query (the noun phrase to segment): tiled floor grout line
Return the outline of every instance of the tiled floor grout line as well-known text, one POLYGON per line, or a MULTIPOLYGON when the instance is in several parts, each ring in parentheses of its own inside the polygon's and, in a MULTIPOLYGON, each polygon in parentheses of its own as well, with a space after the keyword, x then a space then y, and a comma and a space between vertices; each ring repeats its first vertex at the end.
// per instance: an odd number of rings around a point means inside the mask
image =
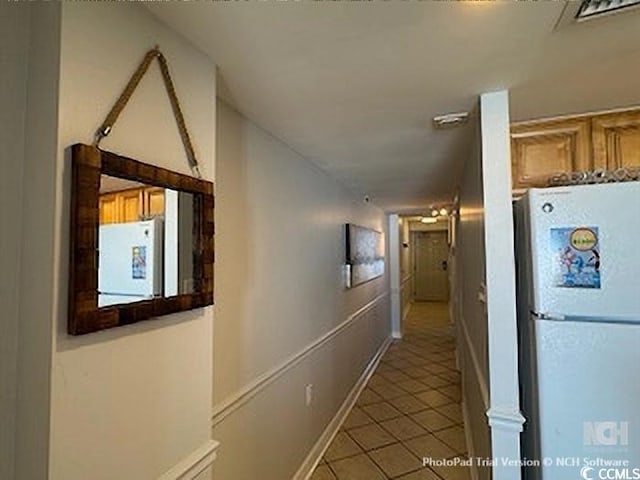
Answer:
MULTIPOLYGON (((433 445, 433 455, 440 451, 446 459, 469 455, 464 441, 464 424, 461 420, 460 397, 461 376, 456 367, 455 339, 451 333, 451 325, 447 323, 438 323, 420 326, 416 323, 428 321, 424 317, 407 323, 407 336, 401 340, 393 342, 360 395, 345 421, 357 410, 364 418, 354 417, 349 427, 341 426, 339 433, 344 434, 342 442, 349 440, 355 447, 342 444, 338 449, 358 449, 352 453, 333 451, 341 456, 328 460, 326 451, 318 466, 326 468, 332 479, 350 480, 351 474, 337 463, 362 457, 367 459, 371 473, 376 479, 397 480, 425 478, 448 480, 450 476, 423 464, 424 459, 417 452, 428 445, 433 445), (388 456, 397 454, 404 458, 402 467, 390 465, 388 456), (415 468, 406 460, 408 456, 421 463, 415 468), (358 429, 364 429, 375 426, 374 430, 360 430, 361 441, 353 432, 358 429), (360 403, 365 391, 371 397, 364 403, 360 403), (392 429, 393 423, 404 420, 405 424, 392 429), (433 417, 415 417, 433 411, 433 417), (399 398, 405 398, 405 403, 399 402, 399 398)), ((355 478, 364 478, 361 471, 355 478)), ((321 478, 328 478, 324 473, 321 478)))
MULTIPOLYGON (((410 414, 400 412, 400 415, 386 419, 381 422, 374 420, 370 423, 340 430, 348 435, 350 439, 354 441, 363 451, 337 458, 336 460, 340 460, 381 449, 396 443, 404 444, 406 440, 410 440, 424 435, 426 434, 421 434, 403 439, 399 439, 390 431, 383 426, 382 423, 391 420, 396 420, 402 417, 406 417, 415 422, 412 418, 410 414), (394 441, 377 446, 373 448, 367 448, 363 445, 355 438, 350 435, 349 431, 362 427, 372 425, 374 424, 379 426, 393 437, 394 441)), ((423 427, 427 432, 427 434, 432 434, 456 427, 463 426, 463 423, 458 423, 455 419, 447 418, 455 423, 454 424, 432 430, 427 429, 423 427)), ((437 408, 431 407, 427 407, 427 408, 413 413, 419 413, 431 410, 435 411, 446 417, 445 414, 438 412, 437 408)), ((446 442, 447 441, 436 436, 441 441, 454 450, 456 448, 446 442)), ((452 402, 441 406, 453 405, 458 403, 452 402)), ((414 454, 417 458, 421 460, 418 456, 414 454)))
MULTIPOLYGON (((403 439, 397 438, 391 431, 384 427, 383 423, 389 420, 396 420, 402 417, 406 417, 415 422, 411 417, 411 415, 400 411, 399 415, 380 421, 373 419, 370 423, 356 426, 346 429, 341 428, 340 430, 348 435, 350 439, 354 441, 363 451, 359 452, 335 459, 334 461, 341 460, 348 458, 382 449, 396 443, 405 444, 405 441, 423 436, 426 434, 421 434, 403 439), (393 437, 394 441, 368 449, 355 438, 350 435, 349 431, 354 429, 375 424, 379 426, 393 437)), ((450 444, 445 440, 435 435, 438 432, 456 427, 463 427, 464 424, 456 420, 446 416, 446 414, 439 412, 436 407, 425 406, 427 408, 412 413, 419 413, 432 410, 444 416, 455 423, 451 425, 446 426, 433 430, 423 427, 429 434, 433 435, 450 448, 455 451, 456 447, 450 444)), ((459 404, 455 400, 451 402, 440 406, 442 407, 459 404)), ((385 401, 369 404, 366 406, 382 403, 389 403, 385 401)), ((412 452, 411 452, 417 459, 423 460, 412 452)), ((460 454, 456 452, 454 456, 447 458, 452 458, 460 454)), ((325 462, 328 464, 331 462, 325 462)), ((359 406, 360 409, 363 407, 359 406)))

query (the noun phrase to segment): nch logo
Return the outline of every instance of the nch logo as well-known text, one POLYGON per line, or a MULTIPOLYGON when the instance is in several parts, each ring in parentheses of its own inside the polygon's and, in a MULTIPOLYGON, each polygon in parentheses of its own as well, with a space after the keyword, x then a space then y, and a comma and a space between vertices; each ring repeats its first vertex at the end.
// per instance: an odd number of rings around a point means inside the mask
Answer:
POLYGON ((583 437, 584 444, 590 446, 626 446, 629 444, 628 431, 628 422, 623 422, 606 421, 602 422, 584 422, 583 437))

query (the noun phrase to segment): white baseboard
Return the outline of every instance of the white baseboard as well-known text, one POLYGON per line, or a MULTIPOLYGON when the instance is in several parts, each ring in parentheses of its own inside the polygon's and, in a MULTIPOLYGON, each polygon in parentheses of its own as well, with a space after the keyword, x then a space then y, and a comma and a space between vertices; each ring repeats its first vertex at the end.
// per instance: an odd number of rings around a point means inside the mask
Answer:
POLYGON ((325 429, 294 476, 292 480, 308 480, 322 457, 336 435, 356 402, 358 397, 375 371, 381 359, 388 348, 392 341, 392 337, 388 337, 382 344, 356 383, 332 420, 325 429))
POLYGON ((212 465, 216 457, 216 453, 219 443, 213 440, 210 440, 197 449, 173 467, 158 478, 158 480, 194 480, 203 472, 212 465))

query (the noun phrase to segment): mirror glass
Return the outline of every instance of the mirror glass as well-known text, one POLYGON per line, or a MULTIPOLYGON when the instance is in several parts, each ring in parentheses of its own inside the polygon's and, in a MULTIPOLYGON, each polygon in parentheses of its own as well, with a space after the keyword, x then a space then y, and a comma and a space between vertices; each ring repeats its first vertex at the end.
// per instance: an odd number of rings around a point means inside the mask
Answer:
POLYGON ((194 198, 193 194, 114 177, 102 174, 100 178, 98 254, 98 307, 129 303, 161 297, 170 297, 194 292, 193 264, 194 254, 194 198))

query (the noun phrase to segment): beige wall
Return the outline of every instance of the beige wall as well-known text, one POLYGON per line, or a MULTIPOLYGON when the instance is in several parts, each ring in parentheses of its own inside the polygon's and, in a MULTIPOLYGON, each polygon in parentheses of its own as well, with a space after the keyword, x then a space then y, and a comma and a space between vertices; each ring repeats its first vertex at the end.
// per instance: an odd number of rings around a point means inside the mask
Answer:
MULTIPOLYGON (((468 438, 471 438, 471 455, 485 458, 490 457, 491 450, 489 429, 486 414, 489 408, 488 397, 487 318, 483 304, 479 301, 478 296, 481 286, 485 281, 485 266, 484 221, 482 175, 482 150, 478 123, 480 118, 476 115, 474 119, 474 137, 464 169, 460 190, 460 203, 455 264, 457 269, 456 276, 457 284, 455 290, 457 308, 456 323, 462 375, 463 393, 463 403, 468 438)), ((480 479, 490 479, 488 470, 481 470, 480 479)))
POLYGON ((0 8, 0 58, 3 86, 0 90, 0 160, 0 223, 3 227, 0 237, 0 263, 3 269, 0 282, 0 345, 0 479, 12 479, 14 474, 16 395, 16 380, 18 345, 18 315, 21 241, 24 146, 24 130, 26 115, 27 85, 29 33, 29 7, 25 4, 1 3, 0 8))
POLYGON ((215 467, 215 480, 284 480, 293 476, 373 356, 390 332, 388 300, 388 275, 352 289, 344 290, 342 276, 345 251, 344 224, 349 222, 384 231, 386 223, 384 213, 353 195, 315 166, 223 103, 219 103, 216 224, 216 311, 214 361, 214 438, 222 443, 215 467), (371 308, 354 318, 335 335, 331 333, 361 307, 371 303, 371 308), (313 383, 313 402, 305 407, 305 387, 313 383), (329 333, 326 342, 317 343, 329 333))
MULTIPOLYGON (((205 56, 157 20, 144 7, 128 3, 91 3, 62 3, 59 120, 57 152, 52 152, 48 162, 55 165, 55 191, 44 214, 55 219, 54 233, 40 232, 44 240, 55 247, 52 312, 42 322, 53 320, 50 453, 49 478, 53 480, 150 479, 158 477, 208 442, 210 437, 213 308, 207 308, 79 337, 66 335, 66 316, 69 209, 69 161, 67 148, 77 142, 90 143, 95 131, 147 50, 158 43, 167 57, 189 129, 205 178, 213 178, 215 146, 215 65, 205 56)), ((189 174, 183 149, 157 65, 152 66, 109 136, 101 145, 103 149, 119 152, 143 161, 189 174)))
POLYGON ((57 140, 57 97, 59 62, 59 4, 30 4, 27 97, 25 125, 25 152, 23 166, 23 193, 21 215, 20 253, 18 349, 16 393, 16 435, 15 476, 19 480, 44 479, 47 474, 49 447, 51 348, 51 338, 53 307, 54 248, 53 231, 55 219, 53 209, 55 189, 55 160, 57 140))

